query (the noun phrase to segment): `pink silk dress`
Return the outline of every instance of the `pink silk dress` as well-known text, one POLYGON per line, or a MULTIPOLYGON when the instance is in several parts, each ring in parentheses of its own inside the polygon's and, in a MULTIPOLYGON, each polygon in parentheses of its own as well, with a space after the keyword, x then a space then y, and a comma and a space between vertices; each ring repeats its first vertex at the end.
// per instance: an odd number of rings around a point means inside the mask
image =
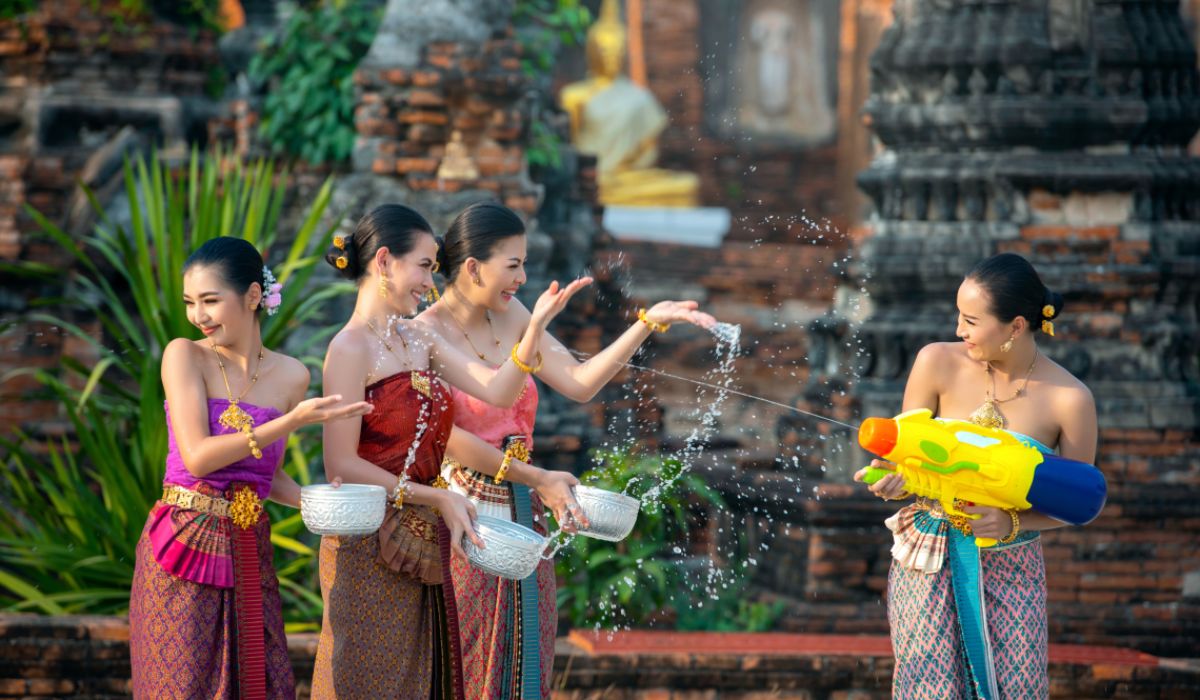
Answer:
MULTIPOLYGON (((520 582, 497 578, 456 559, 451 563, 451 574, 458 610, 466 697, 487 700, 549 697, 557 622, 555 577, 552 559, 543 561, 530 578, 520 582)), ((520 397, 511 408, 497 408, 460 391, 452 390, 455 411, 454 424, 502 450, 507 437, 521 436, 531 451, 538 400, 537 385, 530 376, 520 397)), ((442 473, 451 489, 472 499, 479 514, 517 521, 518 501, 527 497, 532 514, 532 527, 546 535, 548 523, 538 495, 510 482, 495 484, 493 478, 447 460, 442 473), (519 495, 513 488, 524 490, 529 496, 519 495)))

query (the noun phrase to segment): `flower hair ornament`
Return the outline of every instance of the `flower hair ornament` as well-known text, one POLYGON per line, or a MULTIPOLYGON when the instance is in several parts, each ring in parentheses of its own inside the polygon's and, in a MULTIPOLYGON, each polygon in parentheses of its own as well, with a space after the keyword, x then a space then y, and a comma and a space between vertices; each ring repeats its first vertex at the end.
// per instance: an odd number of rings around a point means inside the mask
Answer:
POLYGON ((340 234, 333 237, 333 246, 342 252, 335 260, 335 264, 338 269, 344 269, 348 266, 349 260, 346 254, 345 254, 346 242, 345 236, 340 234))
POLYGON ((282 300, 281 296, 282 284, 278 283, 268 267, 264 265, 263 270, 264 288, 264 296, 260 304, 266 311, 268 315, 273 315, 277 312, 282 300))
POLYGON ((1042 314, 1044 318, 1041 323, 1041 330, 1049 336, 1054 337, 1054 325, 1051 320, 1055 313, 1055 306, 1048 304, 1042 308, 1042 314))

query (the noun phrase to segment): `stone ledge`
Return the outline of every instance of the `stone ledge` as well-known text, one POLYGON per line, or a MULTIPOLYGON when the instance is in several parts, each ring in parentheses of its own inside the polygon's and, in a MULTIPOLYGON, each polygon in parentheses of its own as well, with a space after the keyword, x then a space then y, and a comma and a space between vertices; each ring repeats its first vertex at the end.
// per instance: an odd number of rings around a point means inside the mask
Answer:
MULTIPOLYGON (((674 700, 775 698, 864 700, 888 697, 893 664, 888 637, 880 635, 685 633, 649 631, 598 632, 577 630, 557 641, 553 699, 601 698, 628 700, 674 700)), ((128 624, 123 618, 96 616, 39 617, 35 615, 0 613, 0 697, 129 697, 128 624), (57 648, 70 649, 70 654, 54 653, 57 648), (35 646, 41 653, 29 654, 35 646)), ((1200 696, 1200 659, 1168 659, 1125 648, 1052 643, 1050 650, 1051 698, 1137 698, 1173 700, 1200 696)), ((316 643, 315 633, 289 635, 289 650, 298 681, 298 698, 307 698, 316 643)))

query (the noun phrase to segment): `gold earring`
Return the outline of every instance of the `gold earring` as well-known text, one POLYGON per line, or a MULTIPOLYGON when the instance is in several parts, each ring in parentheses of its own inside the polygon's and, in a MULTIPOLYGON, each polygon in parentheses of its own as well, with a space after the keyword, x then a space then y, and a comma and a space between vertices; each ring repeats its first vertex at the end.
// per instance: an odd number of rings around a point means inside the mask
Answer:
POLYGON ((385 299, 389 297, 388 282, 388 277, 384 274, 381 273, 379 282, 378 291, 379 296, 385 299))
POLYGON ((480 277, 477 273, 473 278, 474 283, 478 286, 482 286, 482 282, 480 277))
POLYGON ((427 291, 424 298, 426 302, 432 303, 437 302, 440 298, 440 294, 435 284, 427 291))
POLYGON ((1001 352, 1006 353, 1011 351, 1014 339, 1011 336, 1008 340, 1003 343, 1000 347, 1001 352))

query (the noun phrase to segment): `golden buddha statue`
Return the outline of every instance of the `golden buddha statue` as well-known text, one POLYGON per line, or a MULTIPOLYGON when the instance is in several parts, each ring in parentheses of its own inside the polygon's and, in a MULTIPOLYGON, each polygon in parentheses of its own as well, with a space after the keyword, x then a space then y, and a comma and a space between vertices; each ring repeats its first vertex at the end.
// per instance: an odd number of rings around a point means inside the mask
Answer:
POLYGON ((586 47, 589 77, 585 80, 569 84, 560 92, 560 104, 569 116, 573 144, 580 152, 596 155, 601 202, 612 205, 681 207, 697 206, 699 178, 691 173, 653 168, 657 155, 657 139, 668 122, 666 113, 649 90, 634 83, 622 74, 626 44, 626 33, 620 18, 617 0, 604 0, 599 19, 588 29, 586 47))
POLYGON ((460 131, 456 130, 452 132, 451 140, 445 144, 445 155, 437 171, 437 178, 444 180, 471 180, 479 178, 479 171, 469 153, 460 131))

